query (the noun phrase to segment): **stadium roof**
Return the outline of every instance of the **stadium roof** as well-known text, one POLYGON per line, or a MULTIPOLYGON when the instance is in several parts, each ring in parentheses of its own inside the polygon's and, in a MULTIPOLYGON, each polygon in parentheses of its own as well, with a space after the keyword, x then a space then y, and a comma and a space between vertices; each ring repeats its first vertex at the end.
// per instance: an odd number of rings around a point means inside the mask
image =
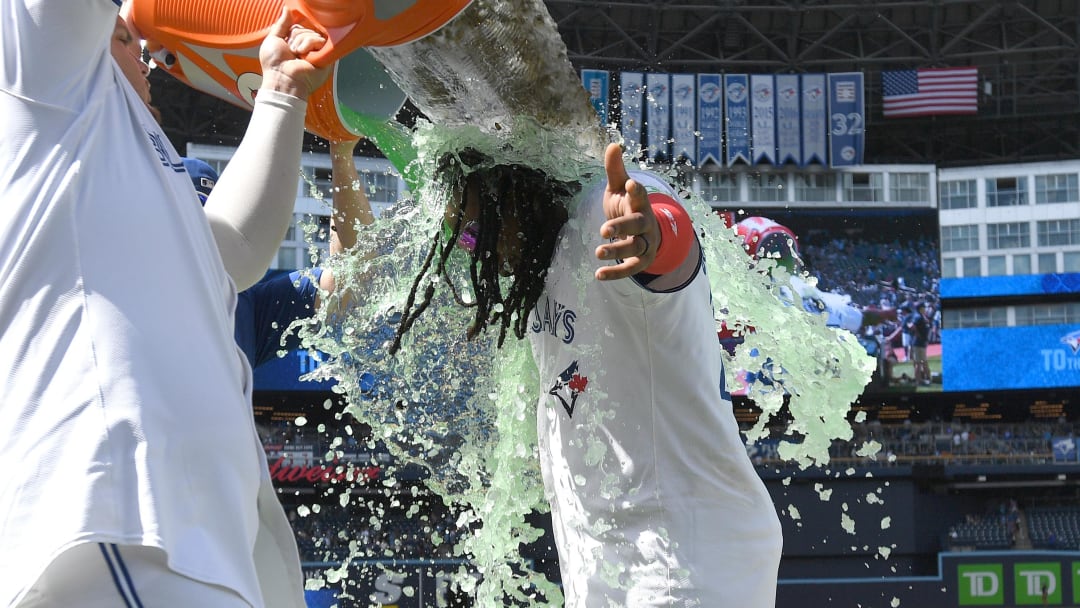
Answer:
MULTIPOLYGON (((922 1, 816 0, 545 0, 576 67, 618 71, 782 73, 860 71, 866 75, 867 127, 866 163, 931 163, 947 166, 1080 158, 1080 9, 1076 0, 926 0, 922 1), (975 116, 887 119, 881 115, 881 70, 975 65, 980 76, 979 113, 975 116)), ((162 108, 168 133, 175 143, 235 143, 247 122, 246 113, 180 85, 163 73, 153 76, 155 102, 162 108)))

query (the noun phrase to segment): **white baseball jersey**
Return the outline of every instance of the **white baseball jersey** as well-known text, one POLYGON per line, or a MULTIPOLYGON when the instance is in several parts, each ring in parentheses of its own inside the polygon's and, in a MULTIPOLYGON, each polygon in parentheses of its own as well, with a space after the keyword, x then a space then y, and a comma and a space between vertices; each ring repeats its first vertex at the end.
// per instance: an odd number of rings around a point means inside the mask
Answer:
POLYGON ((1 0, 0 45, 0 349, 7 357, 0 380, 0 460, 9 466, 0 481, 0 606, 12 606, 58 554, 77 544, 91 542, 145 545, 165 549, 171 569, 192 578, 234 589, 255 607, 263 604, 253 552, 257 544, 279 550, 269 567, 292 596, 265 599, 302 607, 301 571, 284 516, 270 486, 264 454, 253 423, 250 401, 251 372, 233 340, 234 285, 225 270, 202 209, 177 154, 110 56, 109 42, 118 9, 112 0, 1 0))
MULTIPOLYGON (((538 410, 538 433, 545 486, 551 506, 567 607, 714 607, 765 608, 773 607, 782 533, 771 499, 748 457, 726 392, 708 281, 702 265, 686 286, 664 293, 654 293, 631 279, 603 282, 593 279, 600 227, 605 220, 602 204, 604 181, 589 186, 579 198, 558 244, 546 287, 532 318, 530 335, 540 373, 541 395, 538 410)), ((643 172, 630 175, 650 189, 672 190, 659 180, 643 172)))

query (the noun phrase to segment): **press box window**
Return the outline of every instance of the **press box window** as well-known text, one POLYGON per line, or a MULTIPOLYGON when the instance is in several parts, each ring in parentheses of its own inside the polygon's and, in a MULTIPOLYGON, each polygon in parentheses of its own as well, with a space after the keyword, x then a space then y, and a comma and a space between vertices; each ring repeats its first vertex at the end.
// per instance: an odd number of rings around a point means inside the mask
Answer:
POLYGON ((987 195, 987 207, 1027 205, 1027 195, 1026 180, 1014 177, 1001 177, 1003 178, 990 179, 986 180, 987 195))

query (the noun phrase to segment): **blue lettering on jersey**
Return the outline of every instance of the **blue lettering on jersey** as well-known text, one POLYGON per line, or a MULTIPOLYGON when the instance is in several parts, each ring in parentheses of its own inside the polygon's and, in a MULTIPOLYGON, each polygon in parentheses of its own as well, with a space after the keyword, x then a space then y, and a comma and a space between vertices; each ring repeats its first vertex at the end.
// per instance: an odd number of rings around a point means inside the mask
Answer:
POLYGON ((533 318, 530 328, 534 333, 546 333, 558 338, 565 344, 569 344, 573 341, 575 333, 574 326, 577 314, 571 309, 547 296, 541 304, 539 301, 533 312, 533 318))
POLYGON ((186 172, 181 159, 172 160, 169 153, 170 146, 166 145, 163 137, 160 132, 147 131, 150 141, 158 155, 159 160, 163 166, 171 169, 175 172, 179 173, 186 172))

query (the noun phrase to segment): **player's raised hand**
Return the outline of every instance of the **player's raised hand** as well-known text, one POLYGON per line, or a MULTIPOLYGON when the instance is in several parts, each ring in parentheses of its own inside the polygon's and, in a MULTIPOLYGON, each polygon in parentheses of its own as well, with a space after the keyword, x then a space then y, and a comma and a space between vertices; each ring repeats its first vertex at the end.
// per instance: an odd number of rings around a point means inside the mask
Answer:
POLYGON ((276 22, 270 26, 267 36, 261 45, 259 57, 263 73, 262 89, 274 90, 305 99, 323 83, 330 73, 330 67, 318 68, 303 58, 308 54, 320 49, 325 45, 326 39, 321 33, 303 26, 298 21, 300 16, 283 7, 282 14, 276 22))
POLYGON ((598 280, 612 280, 628 277, 643 271, 652 263, 655 258, 661 235, 644 187, 629 177, 624 164, 621 147, 613 142, 605 151, 605 166, 608 182, 604 195, 604 210, 608 220, 601 227, 601 236, 612 241, 596 248, 596 257, 601 260, 615 260, 619 263, 600 267, 595 275, 598 280))

